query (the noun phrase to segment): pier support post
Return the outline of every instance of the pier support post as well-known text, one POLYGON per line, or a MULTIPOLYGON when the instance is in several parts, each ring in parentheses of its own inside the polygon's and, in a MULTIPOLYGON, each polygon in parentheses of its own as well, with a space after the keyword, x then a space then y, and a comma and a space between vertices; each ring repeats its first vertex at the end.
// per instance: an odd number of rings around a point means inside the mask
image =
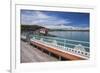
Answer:
POLYGON ((51 52, 49 52, 49 56, 51 56, 51 52))
POLYGON ((61 61, 61 56, 59 56, 59 60, 61 61))

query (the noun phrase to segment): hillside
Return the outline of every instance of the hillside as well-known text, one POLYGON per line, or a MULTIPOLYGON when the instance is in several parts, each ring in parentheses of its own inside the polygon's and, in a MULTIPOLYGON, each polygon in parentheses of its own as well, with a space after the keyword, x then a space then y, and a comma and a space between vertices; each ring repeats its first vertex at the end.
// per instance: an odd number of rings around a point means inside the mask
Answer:
POLYGON ((34 31, 41 28, 45 28, 37 25, 21 25, 21 32, 24 31, 34 31))

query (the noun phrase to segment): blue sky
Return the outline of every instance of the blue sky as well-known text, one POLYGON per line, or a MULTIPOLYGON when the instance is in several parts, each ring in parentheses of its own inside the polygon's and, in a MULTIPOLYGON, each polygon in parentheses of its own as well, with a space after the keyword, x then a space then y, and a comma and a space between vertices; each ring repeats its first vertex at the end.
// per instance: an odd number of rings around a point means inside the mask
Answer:
POLYGON ((48 25, 58 26, 62 24, 67 26, 82 27, 89 27, 89 13, 85 13, 71 12, 65 12, 51 11, 43 11, 29 10, 21 10, 21 24, 36 25, 41 25, 45 26, 43 25, 50 26, 48 25))

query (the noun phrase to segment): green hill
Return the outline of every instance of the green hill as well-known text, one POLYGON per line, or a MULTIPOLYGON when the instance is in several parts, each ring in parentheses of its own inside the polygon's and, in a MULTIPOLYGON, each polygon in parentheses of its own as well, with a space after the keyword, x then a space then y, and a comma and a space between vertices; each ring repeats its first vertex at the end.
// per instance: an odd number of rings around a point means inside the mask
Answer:
POLYGON ((45 28, 37 25, 21 25, 21 32, 24 31, 34 31, 41 28, 45 28))

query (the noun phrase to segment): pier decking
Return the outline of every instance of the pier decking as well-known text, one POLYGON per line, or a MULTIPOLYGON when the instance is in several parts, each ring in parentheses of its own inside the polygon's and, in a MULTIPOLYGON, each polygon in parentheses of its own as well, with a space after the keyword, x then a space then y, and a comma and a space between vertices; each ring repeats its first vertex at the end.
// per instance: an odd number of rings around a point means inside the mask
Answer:
MULTIPOLYGON (((24 47, 22 42, 21 47, 22 45, 21 49, 22 48, 21 52, 22 50, 22 58, 21 58, 22 60, 20 61, 25 62, 46 62, 50 61, 65 60, 85 60, 89 59, 90 54, 88 53, 90 52, 85 50, 88 49, 89 49, 89 42, 80 41, 65 39, 54 37, 42 36, 34 35, 33 38, 30 39, 30 44, 34 46, 36 47, 32 49, 32 47, 33 46, 29 47, 30 46, 24 43, 24 47), (48 52, 47 53, 47 54, 44 53, 44 51, 48 52), (44 55, 42 54, 46 54, 44 55), (55 57, 56 55, 56 59, 55 57), (37 51, 38 50, 40 51, 37 51), (28 60, 30 61, 27 61, 28 60)), ((21 37, 22 39, 26 39, 22 36, 21 37)))

